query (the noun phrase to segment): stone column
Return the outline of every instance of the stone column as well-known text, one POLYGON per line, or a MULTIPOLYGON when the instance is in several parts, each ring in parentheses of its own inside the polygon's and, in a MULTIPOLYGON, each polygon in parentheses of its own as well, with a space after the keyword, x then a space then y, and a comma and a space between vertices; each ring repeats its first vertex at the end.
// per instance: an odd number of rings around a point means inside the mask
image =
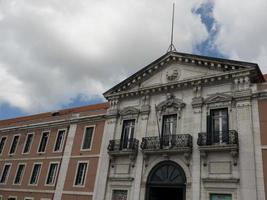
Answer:
POLYGON ((107 149, 109 144, 109 141, 113 139, 115 131, 117 120, 117 104, 118 102, 113 101, 113 103, 111 103, 111 107, 109 109, 106 122, 105 123, 102 142, 97 173, 95 187, 95 194, 93 198, 93 200, 104 200, 106 195, 107 190, 107 186, 109 171, 110 157, 109 157, 107 149))
POLYGON ((67 172, 71 155, 72 148, 76 131, 77 125, 78 124, 71 124, 69 128, 69 129, 66 142, 60 167, 58 177, 56 188, 54 196, 54 200, 61 200, 63 189, 64 191, 64 185, 67 174, 67 172))
POLYGON ((252 125, 251 101, 250 99, 248 100, 237 101, 237 129, 239 136, 239 156, 240 164, 239 162, 240 182, 240 199, 245 200, 249 200, 253 199, 257 200, 256 183, 255 165, 254 148, 254 139, 252 125))
POLYGON ((200 199, 201 187, 200 189, 201 183, 201 174, 200 176, 201 171, 200 152, 199 152, 197 143, 198 137, 198 133, 204 130, 201 129, 202 125, 202 110, 201 106, 198 106, 194 108, 193 109, 194 112, 192 120, 194 123, 191 124, 194 126, 192 134, 193 138, 193 144, 192 163, 192 168, 191 166, 192 172, 192 193, 191 191, 192 196, 191 200, 202 200, 200 199))

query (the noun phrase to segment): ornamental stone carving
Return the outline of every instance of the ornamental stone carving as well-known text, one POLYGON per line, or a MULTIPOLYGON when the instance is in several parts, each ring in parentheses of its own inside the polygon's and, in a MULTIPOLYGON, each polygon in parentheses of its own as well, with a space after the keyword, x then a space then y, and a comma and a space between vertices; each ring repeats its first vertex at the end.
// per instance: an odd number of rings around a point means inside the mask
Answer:
POLYGON ((173 81, 179 79, 180 74, 178 68, 174 67, 170 69, 166 72, 166 77, 168 81, 173 81))
POLYGON ((173 94, 168 93, 167 95, 167 99, 156 106, 156 110, 161 116, 163 115, 174 114, 178 114, 178 118, 180 118, 182 108, 184 108, 186 104, 181 100, 176 98, 175 98, 173 94))

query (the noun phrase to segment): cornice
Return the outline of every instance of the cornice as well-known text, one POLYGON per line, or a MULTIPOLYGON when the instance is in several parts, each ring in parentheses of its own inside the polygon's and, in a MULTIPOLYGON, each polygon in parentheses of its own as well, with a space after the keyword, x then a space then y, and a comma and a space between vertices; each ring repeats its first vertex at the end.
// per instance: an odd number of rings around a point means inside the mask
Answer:
POLYGON ((17 130, 24 130, 36 128, 55 127, 57 126, 68 125, 76 123, 90 121, 90 122, 95 121, 97 121, 105 119, 106 114, 98 114, 100 115, 96 115, 77 117, 72 117, 65 119, 51 121, 38 123, 33 123, 25 125, 17 125, 6 127, 0 128, 0 132, 7 132, 17 130))
POLYGON ((106 95, 105 97, 109 100, 115 99, 126 98, 134 96, 146 95, 148 94, 159 93, 163 91, 177 90, 181 90, 187 88, 198 86, 203 86, 227 81, 236 79, 237 78, 249 76, 253 76, 254 74, 253 73, 254 69, 242 69, 242 70, 231 72, 222 73, 213 75, 208 75, 200 77, 193 78, 191 79, 181 80, 163 84, 146 87, 140 88, 134 90, 126 91, 122 91, 112 94, 106 95))
POLYGON ((179 64, 195 66, 201 66, 207 68, 211 70, 215 70, 224 72, 231 71, 236 71, 244 69, 253 69, 257 75, 258 79, 256 80, 259 82, 264 82, 264 79, 261 73, 257 64, 252 63, 216 58, 208 57, 196 55, 188 54, 177 52, 169 52, 156 60, 150 64, 140 70, 131 76, 110 89, 106 93, 105 91, 104 95, 107 99, 112 94, 123 92, 122 91, 128 90, 134 86, 137 85, 145 80, 149 77, 157 72, 163 68, 167 65, 174 62, 179 64))

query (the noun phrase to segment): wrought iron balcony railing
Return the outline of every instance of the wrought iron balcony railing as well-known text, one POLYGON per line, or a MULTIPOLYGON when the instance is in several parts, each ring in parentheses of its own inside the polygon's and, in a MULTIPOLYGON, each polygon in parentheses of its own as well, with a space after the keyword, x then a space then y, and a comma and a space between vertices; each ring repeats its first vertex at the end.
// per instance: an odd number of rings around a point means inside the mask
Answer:
POLYGON ((121 141, 123 140, 111 140, 109 141, 108 150, 110 152, 118 152, 125 151, 136 152, 138 151, 139 141, 137 139, 133 138, 131 139, 121 141))
POLYGON ((154 151, 165 149, 171 149, 176 150, 174 149, 190 148, 191 150, 192 146, 192 136, 188 134, 179 134, 175 135, 171 135, 160 137, 146 137, 142 138, 141 149, 144 150, 156 150, 154 151))
POLYGON ((218 145, 238 145, 238 135, 237 131, 233 130, 227 130, 229 131, 217 132, 213 132, 209 133, 203 132, 198 134, 198 139, 197 144, 200 146, 218 145))

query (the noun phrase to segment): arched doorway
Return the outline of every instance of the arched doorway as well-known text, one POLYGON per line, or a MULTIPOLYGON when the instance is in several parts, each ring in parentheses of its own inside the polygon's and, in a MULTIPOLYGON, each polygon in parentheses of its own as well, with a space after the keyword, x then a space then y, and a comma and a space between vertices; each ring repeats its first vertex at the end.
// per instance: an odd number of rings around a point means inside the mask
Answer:
POLYGON ((158 164, 153 168, 149 174, 147 181, 146 192, 146 200, 185 200, 185 193, 186 177, 184 171, 179 165, 174 162, 170 161, 165 161, 158 164))

